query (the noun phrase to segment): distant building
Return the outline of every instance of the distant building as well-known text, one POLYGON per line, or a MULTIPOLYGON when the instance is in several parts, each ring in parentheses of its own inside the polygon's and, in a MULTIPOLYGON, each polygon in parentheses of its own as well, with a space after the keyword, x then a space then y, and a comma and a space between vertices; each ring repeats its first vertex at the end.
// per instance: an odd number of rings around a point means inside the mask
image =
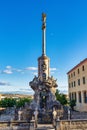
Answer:
POLYGON ((70 100, 75 99, 76 101, 76 105, 75 109, 79 111, 87 111, 87 58, 86 58, 73 68, 67 73, 68 77, 68 86, 69 98, 70 100))
POLYGON ((0 95, 0 101, 1 99, 1 93, 0 95))

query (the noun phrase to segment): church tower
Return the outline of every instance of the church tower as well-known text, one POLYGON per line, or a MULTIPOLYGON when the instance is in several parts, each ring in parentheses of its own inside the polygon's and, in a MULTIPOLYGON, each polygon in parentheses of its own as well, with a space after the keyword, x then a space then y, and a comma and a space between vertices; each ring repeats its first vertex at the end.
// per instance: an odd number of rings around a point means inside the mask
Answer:
POLYGON ((38 77, 39 77, 41 81, 47 80, 49 76, 50 72, 50 60, 46 55, 46 14, 43 13, 42 16, 42 56, 38 58, 38 77))

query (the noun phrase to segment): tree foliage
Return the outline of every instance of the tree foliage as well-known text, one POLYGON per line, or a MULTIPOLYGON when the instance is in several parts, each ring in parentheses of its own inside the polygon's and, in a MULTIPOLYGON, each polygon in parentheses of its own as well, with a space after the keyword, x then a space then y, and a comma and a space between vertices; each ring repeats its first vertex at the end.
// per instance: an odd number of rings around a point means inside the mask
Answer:
POLYGON ((17 101, 16 102, 16 107, 20 108, 18 107, 24 107, 25 103, 30 103, 31 101, 31 99, 27 98, 21 98, 17 101))
POLYGON ((6 99, 2 99, 0 102, 0 107, 4 107, 4 108, 16 106, 17 107, 22 107, 26 104, 24 103, 30 103, 31 101, 31 99, 29 98, 21 98, 17 99, 9 98, 4 98, 6 99))
POLYGON ((66 105, 67 104, 67 100, 65 95, 59 92, 59 90, 57 89, 55 94, 56 98, 62 105, 66 105))
POLYGON ((74 110, 74 106, 76 106, 76 102, 73 98, 69 103, 69 104, 72 109, 73 110, 74 110))
POLYGON ((11 98, 6 98, 0 101, 0 107, 12 107, 16 104, 16 100, 11 98))

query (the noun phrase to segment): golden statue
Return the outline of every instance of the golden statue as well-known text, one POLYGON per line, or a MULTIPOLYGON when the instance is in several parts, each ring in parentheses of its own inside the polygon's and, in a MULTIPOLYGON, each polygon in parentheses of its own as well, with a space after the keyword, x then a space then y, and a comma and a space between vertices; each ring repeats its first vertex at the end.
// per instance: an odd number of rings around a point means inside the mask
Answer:
POLYGON ((42 13, 42 21, 45 22, 46 22, 46 14, 44 13, 42 13))
POLYGON ((46 14, 44 13, 42 13, 42 20, 43 22, 42 29, 43 31, 46 27, 46 14))

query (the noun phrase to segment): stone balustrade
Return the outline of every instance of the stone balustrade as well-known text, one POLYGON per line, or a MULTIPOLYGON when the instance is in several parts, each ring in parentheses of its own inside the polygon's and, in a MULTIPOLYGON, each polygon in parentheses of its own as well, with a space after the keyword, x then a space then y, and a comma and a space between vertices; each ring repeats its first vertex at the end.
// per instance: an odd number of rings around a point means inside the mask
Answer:
POLYGON ((80 120, 82 119, 78 120, 80 119, 76 119, 74 120, 68 120, 56 121, 56 130, 87 130, 87 119, 80 120))
POLYGON ((33 120, 29 121, 29 122, 25 120, 26 121, 0 121, 0 130, 34 130, 35 128, 35 121, 33 120))

